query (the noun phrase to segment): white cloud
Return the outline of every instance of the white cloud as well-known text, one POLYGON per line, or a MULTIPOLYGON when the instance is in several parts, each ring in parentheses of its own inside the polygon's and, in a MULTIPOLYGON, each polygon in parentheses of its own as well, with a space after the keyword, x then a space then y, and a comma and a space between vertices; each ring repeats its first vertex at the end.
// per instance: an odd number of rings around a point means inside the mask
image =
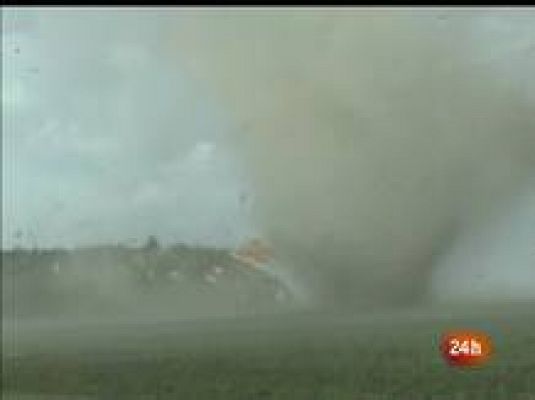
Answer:
POLYGON ((239 207, 238 198, 244 184, 230 156, 216 145, 226 127, 207 98, 200 95, 179 71, 165 64, 156 56, 162 30, 151 12, 132 13, 43 9, 5 13, 3 18, 11 32, 4 36, 3 47, 12 51, 3 59, 4 73, 3 99, 4 177, 4 247, 13 244, 15 230, 32 231, 42 245, 73 245, 79 243, 122 240, 156 233, 164 240, 227 242, 234 236, 248 229, 248 222, 239 207), (26 21, 23 30, 12 28, 17 24, 15 20, 26 21))

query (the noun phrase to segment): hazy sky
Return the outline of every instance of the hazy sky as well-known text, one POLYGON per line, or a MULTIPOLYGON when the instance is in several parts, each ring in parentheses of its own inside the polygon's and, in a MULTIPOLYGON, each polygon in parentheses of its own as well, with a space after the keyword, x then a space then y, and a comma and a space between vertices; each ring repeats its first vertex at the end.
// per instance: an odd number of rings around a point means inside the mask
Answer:
POLYGON ((24 10, 6 9, 3 13, 3 87, 2 100, 3 122, 3 246, 10 246, 16 243, 50 246, 143 239, 149 234, 156 234, 164 241, 184 241, 228 245, 249 233, 247 204, 242 201, 247 191, 245 177, 221 142, 228 124, 207 97, 193 90, 180 70, 167 68, 155 57, 153 51, 160 42, 162 15, 154 12, 100 10, 36 9, 24 10))

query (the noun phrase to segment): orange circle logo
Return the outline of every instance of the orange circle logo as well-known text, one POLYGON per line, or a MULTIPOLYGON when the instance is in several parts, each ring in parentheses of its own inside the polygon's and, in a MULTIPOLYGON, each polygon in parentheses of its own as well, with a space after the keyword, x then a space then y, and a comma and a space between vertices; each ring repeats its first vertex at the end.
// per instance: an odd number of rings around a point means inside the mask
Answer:
POLYGON ((442 337, 441 344, 441 351, 444 358, 451 366, 462 367, 479 366, 488 362, 494 351, 492 341, 489 335, 485 333, 471 330, 458 330, 445 333, 442 337))

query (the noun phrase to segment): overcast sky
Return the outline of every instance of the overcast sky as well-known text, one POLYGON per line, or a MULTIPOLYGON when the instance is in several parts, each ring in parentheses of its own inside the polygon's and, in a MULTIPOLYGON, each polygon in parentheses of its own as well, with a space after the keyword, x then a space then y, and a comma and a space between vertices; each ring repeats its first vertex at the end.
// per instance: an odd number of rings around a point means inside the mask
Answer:
POLYGON ((2 72, 3 152, 3 246, 23 245, 64 246, 144 239, 150 234, 158 235, 162 241, 180 241, 222 245, 233 245, 252 232, 248 213, 246 176, 223 144, 228 124, 207 95, 200 94, 179 70, 162 65, 153 52, 161 39, 160 23, 166 18, 157 12, 94 10, 70 11, 66 9, 4 9, 3 14, 2 72))

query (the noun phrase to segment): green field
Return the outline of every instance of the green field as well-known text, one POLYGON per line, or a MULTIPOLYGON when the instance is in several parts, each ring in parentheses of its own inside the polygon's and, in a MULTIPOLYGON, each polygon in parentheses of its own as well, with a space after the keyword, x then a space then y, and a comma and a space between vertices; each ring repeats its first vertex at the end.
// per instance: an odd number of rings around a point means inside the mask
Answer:
POLYGON ((430 311, 425 312, 404 311, 363 316, 326 313, 305 313, 237 319, 135 322, 117 321, 104 323, 28 322, 4 323, 3 389, 6 399, 180 399, 193 400, 242 399, 350 399, 354 400, 419 399, 491 400, 496 399, 535 399, 535 314, 530 306, 521 308, 464 312, 430 311), (487 366, 471 369, 457 369, 447 366, 440 357, 437 344, 442 331, 453 328, 474 328, 486 330, 495 340, 496 354, 487 366))

